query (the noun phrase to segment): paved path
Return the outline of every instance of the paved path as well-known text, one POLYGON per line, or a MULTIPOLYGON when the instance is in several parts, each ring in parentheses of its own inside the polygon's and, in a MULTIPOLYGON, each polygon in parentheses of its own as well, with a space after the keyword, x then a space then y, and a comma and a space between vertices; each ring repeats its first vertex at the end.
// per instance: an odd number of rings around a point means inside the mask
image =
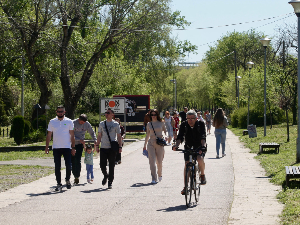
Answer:
MULTIPOLYGON (((183 224, 187 223, 192 224, 276 224, 283 205, 278 203, 275 197, 280 188, 269 183, 262 168, 249 152, 230 131, 228 131, 226 147, 227 156, 220 159, 215 159, 215 135, 208 135, 208 152, 205 159, 206 167, 207 185, 201 187, 200 202, 192 208, 186 209, 184 197, 179 194, 183 186, 183 154, 179 152, 173 152, 170 146, 165 148, 165 156, 163 164, 163 181, 155 185, 150 184, 151 178, 148 159, 142 155, 143 142, 132 143, 124 148, 122 163, 116 167, 113 189, 108 190, 106 186, 101 186, 102 176, 99 166, 99 158, 95 159, 95 180, 93 184, 87 184, 85 178, 86 172, 83 166, 80 184, 67 191, 64 185, 62 194, 54 192, 55 176, 51 175, 34 182, 14 188, 0 194, 0 224, 116 224, 183 224)), ((40 160, 42 166, 49 163, 53 166, 53 161, 40 160)), ((36 160, 29 163, 39 164, 36 160)))

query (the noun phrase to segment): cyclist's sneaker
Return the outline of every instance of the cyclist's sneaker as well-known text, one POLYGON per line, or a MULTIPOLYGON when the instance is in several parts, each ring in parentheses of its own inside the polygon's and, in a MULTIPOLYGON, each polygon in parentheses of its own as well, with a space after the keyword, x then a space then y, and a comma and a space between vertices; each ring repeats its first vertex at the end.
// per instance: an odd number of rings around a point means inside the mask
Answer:
POLYGON ((216 155, 217 160, 219 157, 219 155, 216 155))
POLYGON ((186 191, 186 190, 185 186, 181 192, 181 195, 185 195, 186 191))
POLYGON ((56 189, 55 187, 55 191, 62 191, 62 184, 57 184, 56 189))
POLYGON ((69 180, 67 180, 66 183, 67 189, 71 189, 71 184, 69 180))
POLYGON ((108 184, 108 189, 112 189, 112 182, 109 181, 108 184))
POLYGON ((77 177, 75 177, 74 182, 74 184, 79 184, 79 178, 77 177))
POLYGON ((104 186, 107 182, 107 180, 109 176, 108 175, 104 175, 104 177, 102 181, 102 185, 104 186))
POLYGON ((206 183, 206 179, 205 175, 200 175, 200 179, 201 185, 205 185, 206 183))

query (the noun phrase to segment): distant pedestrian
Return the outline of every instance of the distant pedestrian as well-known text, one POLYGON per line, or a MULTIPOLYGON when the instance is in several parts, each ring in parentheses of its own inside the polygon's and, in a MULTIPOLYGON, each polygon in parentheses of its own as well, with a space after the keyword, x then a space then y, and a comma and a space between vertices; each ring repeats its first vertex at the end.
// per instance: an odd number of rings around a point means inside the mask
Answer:
POLYGON ((211 127, 211 121, 212 117, 209 111, 207 109, 205 116, 206 125, 207 129, 207 133, 210 134, 211 132, 210 133, 211 127))
POLYGON ((100 151, 100 167, 104 177, 102 181, 102 185, 106 184, 108 179, 108 189, 112 189, 112 183, 114 179, 114 173, 115 161, 117 152, 122 152, 122 146, 120 126, 119 123, 114 120, 113 119, 114 115, 114 111, 110 108, 109 107, 105 113, 106 120, 101 122, 100 121, 97 140, 96 145, 96 149, 99 154, 100 151), (112 146, 112 142, 116 142, 117 140, 119 147, 119 151, 113 149, 112 146), (109 174, 107 171, 107 161, 109 161, 109 174), (101 147, 99 151, 99 145, 101 141, 101 147))
POLYGON ((151 120, 150 115, 150 109, 149 109, 144 118, 144 130, 146 131, 147 130, 147 126, 148 122, 152 121, 151 120))
MULTIPOLYGON (((122 148, 124 144, 125 135, 126 137, 124 126, 123 127, 119 118, 115 118, 115 121, 119 123, 121 132, 122 148)), ((121 152, 118 152, 116 156, 115 164, 118 165, 116 164, 121 164, 121 152)))
POLYGON ((173 113, 174 125, 173 129, 174 141, 175 142, 177 138, 177 134, 179 127, 179 119, 178 114, 175 110, 173 113))
POLYGON ((181 123, 185 121, 186 121, 186 113, 188 112, 188 108, 186 107, 185 106, 183 111, 179 113, 179 115, 181 118, 181 123))
POLYGON ((93 168, 93 158, 94 150, 93 150, 91 145, 87 144, 88 145, 84 145, 85 153, 84 163, 86 164, 87 176, 87 181, 88 183, 92 183, 94 179, 93 168))
POLYGON ((222 145, 222 157, 226 156, 225 150, 226 132, 226 128, 228 125, 227 117, 226 117, 224 112, 222 108, 219 108, 216 113, 213 120, 213 125, 215 128, 216 146, 216 154, 217 152, 216 158, 219 158, 219 154, 220 144, 222 145))
POLYGON ((154 109, 150 111, 151 121, 152 122, 148 122, 147 128, 147 132, 144 146, 143 151, 147 149, 148 153, 150 167, 152 179, 152 184, 156 184, 157 182, 157 174, 158 176, 158 181, 162 181, 162 164, 164 156, 164 146, 158 145, 156 142, 156 137, 163 138, 163 136, 162 132, 164 131, 164 132, 166 136, 166 130, 165 125, 160 117, 159 112, 156 110, 158 109, 154 109), (157 172, 156 169, 156 163, 157 165, 157 172))
POLYGON ((77 184, 79 183, 79 179, 81 170, 81 160, 82 156, 83 148, 85 137, 86 132, 88 132, 94 141, 94 144, 96 144, 96 136, 94 131, 91 125, 88 121, 88 119, 86 115, 85 114, 81 114, 78 119, 73 120, 74 127, 75 143, 76 153, 72 158, 72 172, 75 179, 74 178, 74 183, 77 184))
POLYGON ((166 111, 165 114, 164 121, 168 134, 168 139, 167 137, 168 145, 171 145, 171 141, 173 137, 173 128, 175 124, 174 120, 170 115, 169 111, 166 111))
POLYGON ((75 155, 76 151, 75 146, 74 130, 74 126, 72 120, 66 117, 65 116, 65 106, 58 106, 56 111, 57 117, 50 120, 48 127, 48 133, 46 139, 45 153, 48 154, 49 152, 49 143, 51 139, 53 133, 53 145, 52 145, 55 167, 55 173, 57 184, 56 191, 61 191, 62 187, 61 180, 61 156, 63 155, 65 161, 66 171, 66 176, 65 178, 67 189, 71 189, 71 185, 70 180, 72 166, 71 161, 71 155, 75 155))

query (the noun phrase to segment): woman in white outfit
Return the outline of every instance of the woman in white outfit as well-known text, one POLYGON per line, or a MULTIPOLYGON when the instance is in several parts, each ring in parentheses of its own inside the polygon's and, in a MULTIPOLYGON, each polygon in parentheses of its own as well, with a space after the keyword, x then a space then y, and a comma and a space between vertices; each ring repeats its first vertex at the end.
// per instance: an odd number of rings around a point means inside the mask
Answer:
POLYGON ((169 111, 166 111, 165 114, 164 120, 165 124, 168 134, 168 145, 171 145, 171 141, 173 137, 173 131, 174 121, 172 117, 170 115, 169 111))

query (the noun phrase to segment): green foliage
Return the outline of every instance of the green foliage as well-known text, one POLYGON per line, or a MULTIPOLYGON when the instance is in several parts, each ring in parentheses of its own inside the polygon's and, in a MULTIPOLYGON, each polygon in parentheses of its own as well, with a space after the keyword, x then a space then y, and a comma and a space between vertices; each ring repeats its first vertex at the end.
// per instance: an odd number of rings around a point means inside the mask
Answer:
POLYGON ((32 129, 30 121, 26 120, 23 122, 25 122, 24 131, 24 136, 27 136, 30 132, 32 129))
MULTIPOLYGON (((46 126, 47 128, 48 124, 46 124, 46 116, 44 115, 39 115, 38 117, 38 121, 36 117, 32 122, 32 128, 35 130, 37 130, 37 126, 38 124, 38 129, 45 132, 46 130, 46 126)), ((47 122, 49 122, 48 120, 47 122)))
POLYGON ((22 143, 24 135, 24 130, 25 124, 24 119, 23 117, 19 115, 14 117, 12 127, 12 131, 11 131, 13 135, 15 141, 17 145, 20 145, 22 143))
POLYGON ((30 133, 26 136, 24 138, 23 143, 32 143, 41 142, 46 140, 45 131, 41 130, 34 130, 34 131, 30 133))

